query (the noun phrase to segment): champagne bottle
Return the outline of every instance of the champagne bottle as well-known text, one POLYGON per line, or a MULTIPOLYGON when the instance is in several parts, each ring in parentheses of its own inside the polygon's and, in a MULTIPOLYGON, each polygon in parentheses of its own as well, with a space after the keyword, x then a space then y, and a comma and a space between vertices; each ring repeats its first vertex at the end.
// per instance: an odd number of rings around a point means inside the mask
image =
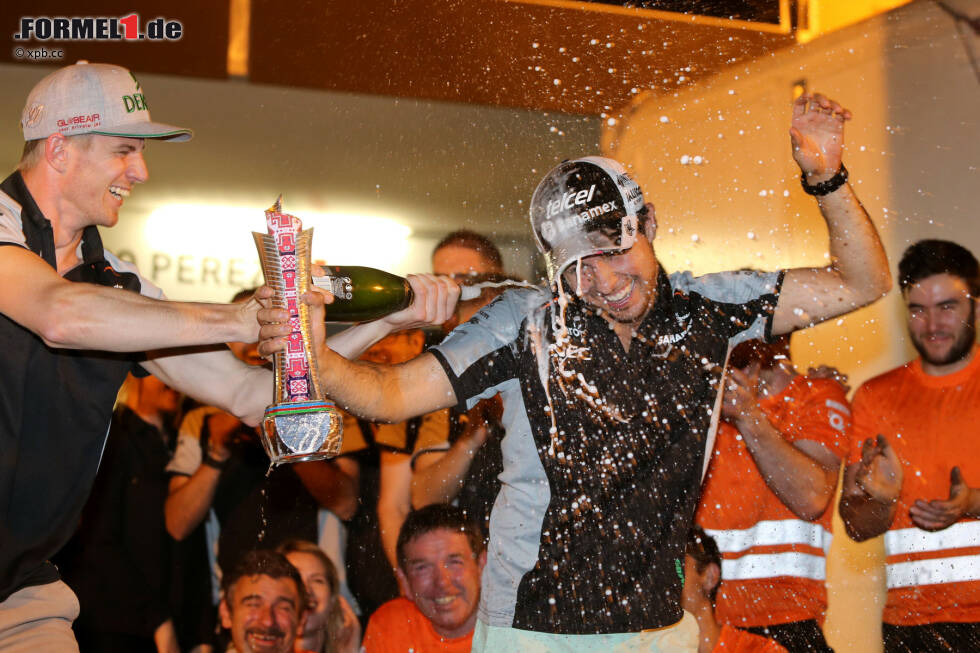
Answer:
POLYGON ((377 269, 363 266, 323 266, 326 272, 324 277, 313 277, 314 284, 334 294, 334 302, 326 306, 326 322, 361 322, 376 319, 405 308, 412 302, 413 293, 406 279, 397 275, 377 269))
MULTIPOLYGON (((403 309, 410 305, 414 295, 406 278, 385 271, 363 266, 322 266, 327 274, 321 277, 314 276, 312 281, 315 285, 332 293, 335 298, 334 302, 326 306, 326 322, 360 322, 373 320, 403 309)), ((484 288, 507 286, 534 287, 528 283, 505 280, 501 282, 487 282, 461 286, 460 301, 477 299, 484 288)))

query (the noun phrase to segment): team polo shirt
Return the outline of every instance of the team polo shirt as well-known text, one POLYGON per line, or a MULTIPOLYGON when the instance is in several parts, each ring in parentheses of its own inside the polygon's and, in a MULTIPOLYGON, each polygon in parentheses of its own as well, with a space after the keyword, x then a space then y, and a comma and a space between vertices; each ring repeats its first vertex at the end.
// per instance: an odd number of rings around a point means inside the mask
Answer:
POLYGON ((729 348, 742 339, 766 337, 777 302, 781 273, 739 272, 696 278, 686 274, 659 274, 656 303, 637 328, 628 353, 608 323, 588 305, 573 299, 564 311, 569 356, 561 360, 540 359, 535 354, 554 342, 556 300, 545 290, 508 290, 430 350, 443 365, 463 410, 499 392, 503 398, 502 486, 491 513, 488 561, 483 574, 479 619, 487 625, 556 634, 632 633, 669 626, 682 620, 680 601, 684 548, 697 500, 705 453, 717 421, 720 381, 729 348))
MULTIPOLYGON (((721 584, 717 595, 716 614, 718 621, 740 627, 763 626, 815 619, 822 621, 826 607, 826 555, 831 543, 833 500, 819 519, 812 522, 798 518, 767 485, 740 433, 733 425, 723 421, 720 425, 695 520, 716 540, 722 555, 721 584)), ((844 390, 835 380, 795 376, 782 392, 760 400, 759 405, 770 422, 789 443, 807 439, 822 444, 842 460, 847 458, 851 417, 844 390)))
POLYGON ((930 376, 923 371, 920 358, 866 382, 856 392, 853 402, 854 427, 850 463, 859 462, 862 441, 882 433, 903 463, 903 483, 892 524, 884 535, 887 596, 882 618, 885 623, 903 626, 942 622, 980 622, 980 519, 965 518, 943 530, 931 532, 915 527, 908 512, 915 500, 948 499, 951 467, 959 466, 968 487, 980 487, 980 432, 980 355, 975 347, 972 361, 961 371, 942 376, 930 376))
MULTIPOLYGON (((58 571, 47 560, 66 543, 75 528, 95 477, 106 438, 116 394, 127 373, 138 370, 139 355, 48 348, 38 336, 0 314, 0 459, 0 602, 22 587, 57 581, 58 571)), ((27 248, 56 269, 53 230, 27 189, 18 171, 0 183, 0 246, 27 248)), ((87 227, 83 233, 79 256, 82 262, 64 276, 68 281, 113 287, 159 298, 161 290, 138 275, 136 268, 105 251, 96 227, 87 227)))

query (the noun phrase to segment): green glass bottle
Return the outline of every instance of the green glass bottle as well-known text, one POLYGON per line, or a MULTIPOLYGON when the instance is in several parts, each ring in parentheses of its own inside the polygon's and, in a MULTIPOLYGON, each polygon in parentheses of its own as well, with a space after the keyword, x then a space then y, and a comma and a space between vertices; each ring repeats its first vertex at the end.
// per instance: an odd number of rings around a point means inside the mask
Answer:
POLYGON ((405 308, 411 303, 413 296, 412 290, 405 278, 382 270, 361 266, 323 266, 327 276, 313 278, 314 284, 331 292, 335 298, 334 302, 326 306, 326 322, 360 322, 373 320, 405 308))

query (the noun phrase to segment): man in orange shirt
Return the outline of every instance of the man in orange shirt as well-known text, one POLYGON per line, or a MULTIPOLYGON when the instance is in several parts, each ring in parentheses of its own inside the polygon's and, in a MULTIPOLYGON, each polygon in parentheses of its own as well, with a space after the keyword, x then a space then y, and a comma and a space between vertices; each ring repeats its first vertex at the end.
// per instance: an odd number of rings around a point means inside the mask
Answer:
POLYGON ((831 651, 820 630, 827 604, 825 585, 826 554, 831 542, 832 501, 842 458, 846 458, 850 414, 844 388, 834 379, 798 374, 789 359, 789 336, 785 336, 770 344, 755 340, 740 344, 731 353, 722 417, 696 520, 718 543, 722 556, 722 578, 717 605, 718 620, 774 639, 791 651, 831 651))
POLYGON ((693 527, 690 532, 684 562, 684 583, 682 595, 682 603, 684 610, 694 615, 699 627, 699 642, 698 653, 786 653, 786 649, 774 640, 718 622, 715 613, 716 599, 721 578, 722 559, 716 542, 699 527, 693 527))
POLYGON ((949 241, 925 240, 908 247, 899 265, 899 283, 908 309, 907 327, 919 357, 860 386, 853 400, 854 424, 851 454, 845 473, 840 512, 850 537, 859 541, 885 533, 887 599, 883 614, 885 653, 895 651, 980 651, 980 489, 980 459, 977 455, 977 425, 980 421, 980 358, 977 354, 976 333, 980 271, 976 258, 966 249, 949 241))
POLYGON ((397 541, 398 576, 404 591, 410 598, 396 598, 382 605, 371 617, 362 644, 366 653, 403 653, 410 650, 426 652, 470 653, 480 594, 480 575, 486 562, 486 553, 482 535, 476 524, 467 518, 461 509, 445 504, 434 504, 408 514, 397 541))

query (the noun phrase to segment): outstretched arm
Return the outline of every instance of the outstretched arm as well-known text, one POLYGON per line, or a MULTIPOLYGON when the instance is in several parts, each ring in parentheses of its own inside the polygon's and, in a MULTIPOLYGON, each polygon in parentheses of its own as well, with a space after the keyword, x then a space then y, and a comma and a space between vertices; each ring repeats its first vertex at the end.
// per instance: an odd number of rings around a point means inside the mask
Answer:
MULTIPOLYGON (((416 298, 407 308, 379 319, 359 324, 334 335, 328 339, 329 348, 347 359, 356 359, 373 345, 388 335, 400 331, 431 326, 440 326, 452 316, 457 296, 451 289, 451 283, 447 278, 424 274, 422 275, 409 275, 408 279, 416 298), (445 287, 445 293, 441 295, 430 290, 441 285, 445 287)), ((269 295, 270 291, 263 289, 261 297, 269 295)))
POLYGON ((848 465, 845 470, 839 512, 849 536, 856 541, 863 541, 884 533, 890 526, 895 516, 896 506, 901 490, 903 478, 902 464, 897 455, 881 434, 874 440, 868 438, 862 443, 861 460, 848 465))
POLYGON ((132 352, 175 347, 214 344, 232 341, 255 342, 259 330, 254 318, 259 305, 254 302, 230 305, 181 302, 150 299, 133 292, 92 284, 69 282, 34 253, 17 245, 0 246, 0 277, 3 281, 3 291, 0 295, 0 313, 41 337, 50 347, 121 352, 132 352))
MULTIPOLYGON (((845 182, 832 192, 817 197, 819 207, 829 229, 831 265, 825 268, 798 268, 787 271, 773 321, 773 333, 777 335, 810 326, 869 304, 887 293, 892 283, 886 255, 874 225, 849 184, 845 182)), ((832 179, 841 170, 844 122, 851 117, 851 113, 836 102, 818 94, 804 94, 794 102, 792 124, 790 131, 794 157, 806 182, 812 186, 832 179)))
MULTIPOLYGON (((302 299, 311 306, 314 347, 317 353, 322 390, 348 412, 368 420, 394 423, 456 404, 457 400, 448 376, 433 354, 424 353, 407 362, 396 365, 382 365, 348 360, 329 347, 325 341, 324 296, 319 292, 307 292, 302 299)), ((409 277, 415 295, 414 304, 431 307, 444 322, 450 316, 459 292, 458 286, 449 279, 426 276, 409 277)), ((283 350, 289 330, 287 311, 269 307, 258 312, 261 329, 260 353, 264 356, 283 350)), ((269 299, 270 291, 266 288, 257 291, 256 296, 263 300, 269 299)))

